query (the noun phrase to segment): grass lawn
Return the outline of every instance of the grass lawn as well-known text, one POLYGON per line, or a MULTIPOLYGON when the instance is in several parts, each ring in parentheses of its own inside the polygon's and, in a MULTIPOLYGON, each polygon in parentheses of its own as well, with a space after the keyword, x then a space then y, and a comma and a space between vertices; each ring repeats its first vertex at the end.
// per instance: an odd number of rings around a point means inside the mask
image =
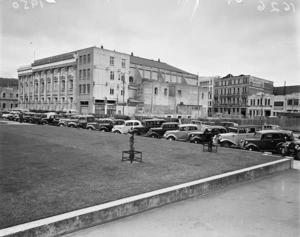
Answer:
POLYGON ((170 186, 272 161, 278 159, 270 156, 264 156, 259 153, 232 149, 219 148, 217 153, 202 153, 202 145, 140 137, 135 137, 135 149, 143 152, 143 163, 137 163, 121 162, 122 150, 129 150, 129 136, 78 129, 54 127, 45 125, 27 126, 0 125, 0 229, 95 205, 170 186))

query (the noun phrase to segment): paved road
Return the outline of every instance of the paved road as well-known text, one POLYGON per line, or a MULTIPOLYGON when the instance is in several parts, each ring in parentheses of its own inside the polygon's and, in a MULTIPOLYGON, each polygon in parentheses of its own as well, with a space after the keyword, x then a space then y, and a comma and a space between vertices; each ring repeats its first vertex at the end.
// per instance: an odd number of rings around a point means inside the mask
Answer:
POLYGON ((294 166, 296 169, 267 177, 258 180, 217 191, 208 195, 169 205, 162 208, 156 209, 110 223, 85 230, 68 235, 68 237, 76 237, 83 236, 88 237, 109 236, 136 237, 170 236, 174 237, 185 236, 210 236, 214 237, 221 236, 239 237, 244 236, 250 237, 261 236, 274 237, 285 236, 300 236, 299 199, 300 162, 296 161, 294 166))

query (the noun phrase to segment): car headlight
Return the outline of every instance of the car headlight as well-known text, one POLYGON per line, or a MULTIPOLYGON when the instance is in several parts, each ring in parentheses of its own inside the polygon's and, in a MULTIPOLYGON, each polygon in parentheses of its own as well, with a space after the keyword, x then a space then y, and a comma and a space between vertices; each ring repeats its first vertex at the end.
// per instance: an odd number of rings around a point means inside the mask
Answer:
POLYGON ((244 144, 246 145, 250 142, 247 141, 245 141, 244 144))

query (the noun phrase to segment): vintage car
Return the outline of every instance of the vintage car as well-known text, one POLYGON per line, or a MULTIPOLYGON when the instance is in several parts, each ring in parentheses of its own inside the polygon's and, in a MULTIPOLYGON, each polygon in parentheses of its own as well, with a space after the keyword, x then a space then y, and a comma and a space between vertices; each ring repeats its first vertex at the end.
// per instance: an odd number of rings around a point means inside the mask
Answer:
POLYGON ((86 128, 87 124, 95 121, 95 117, 92 115, 76 115, 78 116, 70 117, 72 118, 68 121, 66 121, 66 125, 67 127, 78 128, 86 128))
POLYGON ((262 126, 262 130, 282 130, 282 128, 278 125, 269 124, 265 124, 263 125, 262 126))
POLYGON ((261 126, 253 125, 240 125, 242 126, 229 127, 227 133, 224 133, 216 135, 213 139, 213 143, 215 144, 219 144, 223 147, 234 147, 238 148, 240 146, 240 142, 242 139, 254 137, 255 132, 261 130, 261 126))
POLYGON ((291 156, 298 160, 300 160, 300 140, 298 139, 297 139, 293 141, 288 141, 282 144, 281 147, 281 154, 284 156, 291 156))
POLYGON ((147 137, 158 138, 162 138, 164 135, 166 131, 178 130, 179 126, 179 123, 177 122, 166 122, 162 124, 160 125, 162 126, 158 127, 149 129, 145 136, 147 137))
POLYGON ((113 122, 113 120, 109 118, 100 118, 102 119, 98 119, 92 122, 87 123, 86 128, 88 130, 97 130, 103 132, 111 132, 112 129, 114 125, 113 122))
POLYGON ((257 131, 255 134, 253 138, 246 138, 241 140, 241 148, 248 150, 255 151, 270 151, 274 152, 281 153, 281 148, 283 144, 287 141, 292 141, 293 139, 293 134, 287 131, 281 130, 264 130, 260 131, 257 131))
POLYGON ((210 125, 202 125, 199 131, 191 132, 189 134, 187 138, 187 142, 200 144, 201 143, 210 142, 214 136, 219 134, 221 133, 225 133, 227 132, 226 128, 222 126, 210 125))
POLYGON ((134 127, 130 132, 131 134, 140 135, 145 135, 150 130, 148 129, 155 128, 162 126, 160 125, 166 122, 166 120, 162 119, 144 119, 146 120, 142 120, 141 122, 143 126, 141 127, 134 127))
POLYGON ((201 127, 195 124, 180 124, 178 128, 178 130, 169 131, 165 132, 164 136, 163 137, 167 140, 185 141, 187 141, 188 136, 190 132, 194 131, 198 131, 200 128, 201 127))
POLYGON ((113 129, 112 127, 112 131, 113 133, 126 134, 130 132, 130 131, 137 127, 143 127, 142 123, 138 120, 126 120, 124 124, 122 125, 114 125, 113 129))
POLYGON ((225 127, 228 131, 229 127, 233 127, 238 126, 240 125, 234 122, 226 121, 222 122, 221 121, 219 125, 225 127))

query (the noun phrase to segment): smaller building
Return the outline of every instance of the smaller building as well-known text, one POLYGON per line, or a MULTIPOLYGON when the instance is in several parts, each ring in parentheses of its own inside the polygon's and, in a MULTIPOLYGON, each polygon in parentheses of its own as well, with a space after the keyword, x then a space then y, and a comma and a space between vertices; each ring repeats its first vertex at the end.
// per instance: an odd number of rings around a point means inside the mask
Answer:
POLYGON ((0 107, 2 111, 6 110, 10 110, 18 107, 18 95, 19 97, 18 90, 18 79, 8 78, 0 78, 0 107))

